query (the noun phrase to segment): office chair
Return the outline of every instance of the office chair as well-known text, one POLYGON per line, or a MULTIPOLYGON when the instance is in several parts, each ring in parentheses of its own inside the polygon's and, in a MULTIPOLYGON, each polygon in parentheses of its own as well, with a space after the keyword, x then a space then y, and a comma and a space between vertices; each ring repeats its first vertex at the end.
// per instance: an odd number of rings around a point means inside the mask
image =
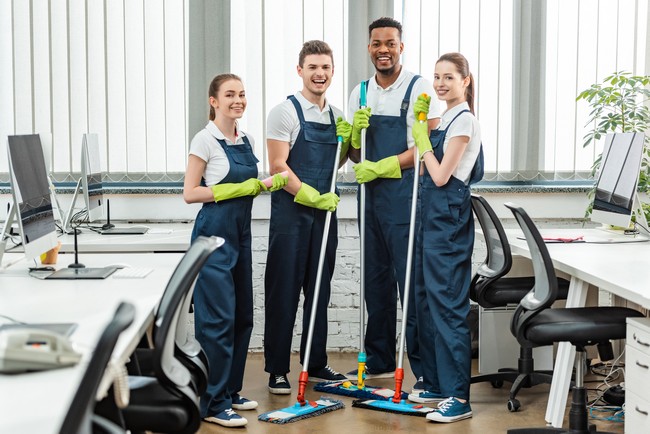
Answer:
POLYGON ((197 364, 188 368, 188 362, 201 360, 201 348, 189 331, 190 325, 186 317, 189 311, 190 294, 194 287, 194 281, 207 259, 225 241, 217 237, 198 237, 192 244, 179 263, 171 277, 164 292, 155 316, 153 332, 152 366, 155 377, 130 377, 131 396, 129 405, 122 410, 126 427, 133 432, 141 432, 148 431, 183 434, 196 432, 201 424, 199 402, 201 384, 207 383, 207 363, 202 370, 197 364))
POLYGON ((626 317, 643 317, 641 313, 629 308, 615 307, 589 307, 554 309, 550 307, 556 299, 558 291, 557 280, 551 258, 539 232, 527 213, 521 208, 511 203, 504 204, 512 211, 525 236, 532 260, 535 280, 534 288, 521 300, 513 316, 511 323, 511 331, 522 347, 531 348, 548 345, 558 342, 569 342, 576 347, 575 378, 568 430, 553 427, 513 429, 508 430, 508 434, 533 434, 549 432, 579 434, 596 434, 595 427, 588 424, 587 395, 584 386, 584 376, 586 355, 585 347, 589 345, 597 345, 601 361, 612 360, 613 352, 610 340, 626 338, 626 317))
MULTIPOLYGON (((518 277, 503 277, 511 270, 512 260, 510 246, 504 229, 494 210, 482 196, 473 193, 471 199, 472 207, 483 232, 487 248, 487 255, 485 260, 478 268, 472 280, 470 287, 470 298, 484 308, 502 307, 518 304, 534 285, 535 280, 534 276, 518 277)), ((472 384, 489 381, 493 387, 498 388, 502 387, 504 381, 512 383, 507 407, 509 411, 514 412, 522 406, 516 396, 522 387, 527 388, 540 384, 550 384, 552 380, 552 371, 538 371, 534 370, 533 348, 520 347, 520 353, 518 361, 518 369, 506 368, 501 368, 498 372, 474 376, 470 379, 472 384)), ((566 299, 569 285, 567 280, 558 278, 559 295, 557 299, 566 299)))
POLYGON ((133 321, 135 314, 135 308, 130 303, 120 303, 112 319, 102 333, 85 372, 60 429, 60 434, 103 433, 110 434, 125 433, 125 430, 107 419, 94 414, 95 400, 97 391, 119 336, 133 321))

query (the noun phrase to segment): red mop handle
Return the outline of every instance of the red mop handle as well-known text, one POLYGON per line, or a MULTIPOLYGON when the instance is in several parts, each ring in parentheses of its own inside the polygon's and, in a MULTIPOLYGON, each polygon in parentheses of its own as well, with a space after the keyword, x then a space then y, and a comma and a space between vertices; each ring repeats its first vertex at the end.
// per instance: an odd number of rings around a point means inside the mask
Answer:
POLYGON ((400 403, 401 401, 402 390, 402 386, 404 375, 404 373, 403 368, 398 367, 395 371, 395 393, 392 399, 393 403, 400 403))
POLYGON ((305 393, 306 387, 308 380, 308 372, 306 371, 301 371, 299 377, 299 383, 297 399, 298 403, 302 406, 306 403, 304 395, 305 393))

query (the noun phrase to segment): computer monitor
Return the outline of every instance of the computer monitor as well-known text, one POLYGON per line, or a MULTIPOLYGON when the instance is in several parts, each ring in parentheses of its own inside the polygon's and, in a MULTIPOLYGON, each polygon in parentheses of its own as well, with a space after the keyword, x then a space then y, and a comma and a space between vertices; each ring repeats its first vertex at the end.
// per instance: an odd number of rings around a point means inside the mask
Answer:
POLYGON ((43 151, 39 135, 24 135, 8 136, 8 154, 10 178, 14 209, 16 213, 25 255, 29 259, 39 256, 57 245, 57 237, 50 190, 48 180, 43 151))
MULTIPOLYGON (((639 173, 643 152, 645 137, 645 133, 612 133, 607 134, 603 150, 600 169, 598 174, 591 218, 592 221, 625 228, 629 226, 632 214, 637 211, 639 205, 637 193, 637 188, 639 173)), ((642 212, 636 216, 644 220, 642 212)))
POLYGON ((102 177, 98 136, 96 133, 83 134, 81 166, 82 172, 81 178, 82 182, 83 195, 88 215, 88 220, 91 222, 103 219, 104 215, 103 208, 104 200, 103 196, 102 177))

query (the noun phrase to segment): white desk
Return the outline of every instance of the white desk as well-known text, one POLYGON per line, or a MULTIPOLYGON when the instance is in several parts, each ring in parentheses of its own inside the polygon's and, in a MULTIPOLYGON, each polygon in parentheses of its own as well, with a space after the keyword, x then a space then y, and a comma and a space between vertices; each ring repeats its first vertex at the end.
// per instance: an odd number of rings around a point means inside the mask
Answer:
MULTIPOLYGON (((650 242, 613 244, 588 243, 551 243, 547 244, 555 269, 569 274, 571 277, 566 307, 581 307, 585 305, 589 284, 650 309, 650 242)), ((564 416, 573 365, 575 357, 575 348, 569 343, 559 343, 545 420, 555 427, 561 427, 564 416)), ((541 229, 542 236, 574 237, 583 234, 587 240, 606 237, 606 233, 599 229, 541 229)), ((521 230, 508 230, 507 233, 513 254, 530 258, 530 253, 525 240, 519 239, 522 235, 521 230)))
MULTIPOLYGON (((78 235, 78 249, 80 253, 135 252, 185 252, 189 246, 193 223, 153 224, 136 225, 132 224, 115 223, 117 227, 137 226, 146 226, 150 228, 146 234, 136 235, 102 235, 81 226, 82 233, 78 235)), ((62 244, 60 252, 74 252, 74 235, 66 234, 59 237, 62 244)))
MULTIPOLYGON (((101 266, 115 262, 126 262, 133 266, 154 268, 153 272, 143 279, 115 279, 111 277, 103 280, 40 280, 27 276, 27 263, 23 261, 0 272, 0 312, 22 322, 77 322, 78 326, 71 339, 76 350, 85 354, 82 362, 73 367, 48 371, 14 375, 0 375, 0 433, 54 433, 58 431, 86 367, 90 354, 103 330, 121 301, 133 303, 136 309, 136 317, 133 323, 120 337, 113 354, 113 360, 123 364, 131 354, 153 318, 153 310, 160 298, 171 274, 182 256, 181 254, 131 254, 127 257, 107 254, 85 255, 84 260, 87 266, 101 266)), ((105 393, 110 383, 110 378, 105 378, 100 389, 105 393)))

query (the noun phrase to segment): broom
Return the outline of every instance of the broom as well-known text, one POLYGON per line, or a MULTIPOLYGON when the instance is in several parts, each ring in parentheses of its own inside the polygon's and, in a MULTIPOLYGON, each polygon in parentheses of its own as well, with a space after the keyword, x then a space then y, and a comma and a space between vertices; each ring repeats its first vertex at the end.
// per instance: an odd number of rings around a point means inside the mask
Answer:
MULTIPOLYGON (((326 216, 320 253, 309 325, 302 370, 299 376, 299 382, 297 402, 292 406, 258 415, 258 420, 272 423, 283 424, 317 416, 327 412, 338 410, 344 407, 343 403, 339 400, 323 397, 316 401, 306 401, 304 395, 308 378, 308 369, 319 293, 326 251, 332 212, 327 212, 326 216)), ((334 161, 334 167, 331 181, 330 192, 335 192, 337 174, 342 143, 342 137, 338 135, 336 153, 334 161)))
MULTIPOLYGON (((414 176, 409 233, 406 271, 404 291, 404 300, 402 300, 402 321, 398 361, 398 365, 395 371, 395 392, 393 397, 389 400, 363 400, 361 399, 353 401, 352 406, 361 408, 417 416, 424 416, 435 409, 418 404, 411 404, 406 402, 403 396, 402 390, 402 386, 404 375, 403 364, 408 307, 409 294, 410 290, 410 280, 413 256, 413 249, 415 229, 415 223, 420 159, 417 149, 415 149, 414 156, 414 176)), ((420 113, 419 118, 419 122, 423 123, 426 119, 425 113, 420 113)))

